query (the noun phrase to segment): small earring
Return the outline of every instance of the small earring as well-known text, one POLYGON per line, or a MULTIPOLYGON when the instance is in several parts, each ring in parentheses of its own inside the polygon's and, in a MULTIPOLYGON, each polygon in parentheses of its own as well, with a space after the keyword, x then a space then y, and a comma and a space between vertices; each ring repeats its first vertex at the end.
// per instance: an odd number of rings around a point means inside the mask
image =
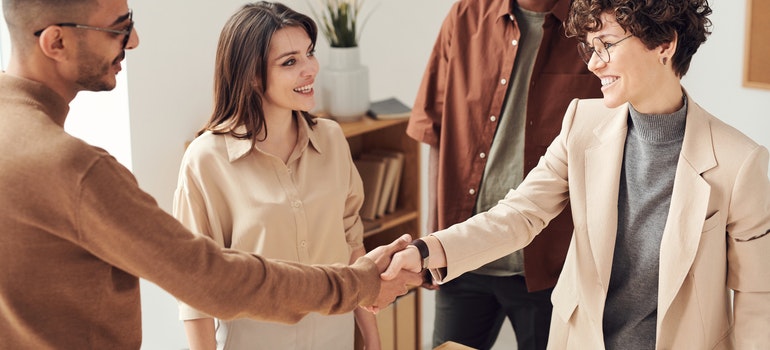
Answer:
POLYGON ((668 58, 667 57, 663 57, 662 60, 662 64, 665 66, 667 63, 668 58))

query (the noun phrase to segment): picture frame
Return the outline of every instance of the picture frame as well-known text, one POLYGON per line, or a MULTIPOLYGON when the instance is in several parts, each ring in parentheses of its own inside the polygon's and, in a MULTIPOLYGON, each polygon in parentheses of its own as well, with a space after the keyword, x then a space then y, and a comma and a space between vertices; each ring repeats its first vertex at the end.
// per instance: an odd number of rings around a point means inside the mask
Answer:
POLYGON ((770 0, 747 0, 746 17, 746 36, 744 60, 744 73, 743 86, 754 88, 770 89, 770 38, 770 21, 761 17, 770 13, 770 0))

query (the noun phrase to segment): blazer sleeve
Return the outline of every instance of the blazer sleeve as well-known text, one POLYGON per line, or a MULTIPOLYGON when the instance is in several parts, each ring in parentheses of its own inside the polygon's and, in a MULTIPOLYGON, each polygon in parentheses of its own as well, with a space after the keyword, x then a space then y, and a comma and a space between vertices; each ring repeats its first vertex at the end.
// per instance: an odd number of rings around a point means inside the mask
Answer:
POLYGON ((476 215, 465 221, 433 234, 441 241, 447 260, 446 276, 443 270, 432 270, 433 277, 442 283, 520 249, 528 245, 545 226, 564 209, 569 199, 568 176, 568 146, 578 100, 573 100, 564 117, 560 134, 555 138, 538 164, 515 190, 510 190, 504 199, 488 211, 476 215))
POLYGON ((737 175, 730 205, 727 226, 728 236, 728 274, 727 279, 728 287, 734 290, 734 313, 736 346, 740 349, 763 349, 770 346, 770 285, 770 227, 770 182, 767 177, 768 165, 768 150, 758 145, 744 163, 737 175))

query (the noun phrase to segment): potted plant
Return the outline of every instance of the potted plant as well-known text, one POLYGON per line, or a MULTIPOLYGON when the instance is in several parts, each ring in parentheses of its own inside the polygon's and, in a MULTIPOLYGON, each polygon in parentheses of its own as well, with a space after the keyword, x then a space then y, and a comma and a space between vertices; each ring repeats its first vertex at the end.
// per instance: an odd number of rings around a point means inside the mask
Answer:
POLYGON ((323 104, 330 116, 340 121, 352 121, 357 120, 364 116, 370 107, 369 90, 369 72, 367 67, 361 64, 358 44, 363 25, 367 21, 359 22, 363 0, 318 0, 321 5, 320 12, 310 5, 312 12, 318 23, 319 30, 329 42, 330 46, 328 61, 321 72, 323 104))
MULTIPOLYGON (((323 9, 320 15, 313 9, 312 11, 318 22, 319 29, 329 42, 331 47, 357 47, 360 33, 358 26, 358 19, 363 2, 362 0, 320 0, 323 9)), ((361 28, 363 30, 363 22, 361 28)))

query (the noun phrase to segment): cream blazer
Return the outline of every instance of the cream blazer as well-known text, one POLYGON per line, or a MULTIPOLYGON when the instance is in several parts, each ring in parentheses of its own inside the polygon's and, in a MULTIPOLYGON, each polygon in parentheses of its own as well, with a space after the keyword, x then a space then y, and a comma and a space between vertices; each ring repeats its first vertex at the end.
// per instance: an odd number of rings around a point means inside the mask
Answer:
MULTIPOLYGON (((660 248, 660 260, 656 349, 770 349, 770 234, 770 183, 768 179, 768 151, 738 131, 709 114, 689 98, 684 140, 677 167, 670 208, 660 248)), ((609 110, 598 100, 573 100, 566 112, 561 131, 540 161, 516 190, 512 190, 492 209, 435 234, 444 247, 448 265, 446 271, 432 271, 435 277, 444 282, 527 245, 570 201, 575 229, 561 275, 552 295, 553 312, 548 349, 603 349, 603 313, 609 282, 618 221, 617 205, 619 185, 627 129, 628 105, 609 110)))

